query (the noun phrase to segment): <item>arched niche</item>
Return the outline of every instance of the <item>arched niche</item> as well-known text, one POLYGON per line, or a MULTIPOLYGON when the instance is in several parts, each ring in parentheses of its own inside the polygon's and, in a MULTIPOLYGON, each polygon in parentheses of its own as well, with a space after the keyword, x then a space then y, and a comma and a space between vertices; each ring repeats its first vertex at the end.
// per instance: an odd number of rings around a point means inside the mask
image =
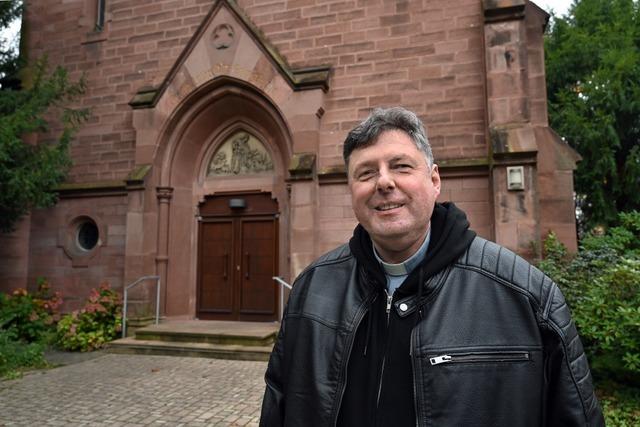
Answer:
MULTIPOLYGON (((165 139, 161 142, 162 158, 160 170, 160 183, 172 190, 172 198, 167 210, 166 226, 159 223, 159 233, 166 233, 167 284, 166 299, 172 303, 167 306, 167 315, 194 314, 196 310, 196 294, 199 224, 201 218, 199 207, 207 196, 235 193, 239 194, 253 191, 268 193, 279 205, 278 221, 281 225, 278 234, 278 253, 288 253, 289 245, 286 232, 288 228, 289 212, 286 182, 287 166, 292 152, 291 137, 283 117, 273 103, 257 90, 249 85, 230 78, 221 78, 200 89, 176 109, 171 120, 172 124, 165 129, 165 139), (214 175, 209 174, 210 165, 216 154, 226 153, 230 173, 214 175), (246 162, 231 163, 235 143, 237 156, 253 156, 254 163, 268 159, 270 165, 259 170, 248 167, 246 162)), ((287 271, 286 257, 280 257, 279 262, 279 271, 287 271)))
POLYGON ((206 174, 202 174, 203 164, 215 153, 211 150, 219 146, 233 132, 246 131, 255 137, 272 157, 273 167, 273 175, 283 179, 286 175, 286 168, 292 153, 291 134, 285 121, 276 106, 261 93, 250 85, 232 78, 225 77, 215 79, 187 99, 175 110, 170 124, 166 128, 159 148, 161 153, 160 177, 161 185, 170 187, 189 186, 196 180, 201 182, 206 174), (201 175, 196 179, 195 174, 201 175), (194 168, 195 164, 201 167, 194 168))

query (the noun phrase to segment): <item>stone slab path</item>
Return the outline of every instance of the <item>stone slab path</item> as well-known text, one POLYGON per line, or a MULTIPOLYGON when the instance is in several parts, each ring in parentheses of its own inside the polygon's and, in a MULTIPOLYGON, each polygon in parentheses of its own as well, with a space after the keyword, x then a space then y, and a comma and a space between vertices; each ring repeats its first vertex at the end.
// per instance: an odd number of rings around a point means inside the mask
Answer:
POLYGON ((266 362, 255 362, 179 357, 106 354, 94 359, 57 368, 29 373, 20 379, 0 382, 0 426, 219 426, 257 426, 264 387, 263 375, 266 369, 266 362))

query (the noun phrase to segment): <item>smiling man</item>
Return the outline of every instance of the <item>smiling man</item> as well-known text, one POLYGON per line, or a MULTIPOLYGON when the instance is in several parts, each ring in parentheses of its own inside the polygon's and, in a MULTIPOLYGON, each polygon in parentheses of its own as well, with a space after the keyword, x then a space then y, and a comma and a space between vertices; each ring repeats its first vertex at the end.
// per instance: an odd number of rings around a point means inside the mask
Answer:
POLYGON ((435 203, 442 185, 422 123, 415 114, 402 108, 379 109, 349 133, 343 146, 354 213, 359 222, 350 241, 315 261, 296 279, 265 377, 267 383, 260 426, 512 426, 600 426, 605 425, 593 389, 587 361, 561 292, 549 278, 510 251, 476 236, 470 229, 465 214, 452 203, 435 203))

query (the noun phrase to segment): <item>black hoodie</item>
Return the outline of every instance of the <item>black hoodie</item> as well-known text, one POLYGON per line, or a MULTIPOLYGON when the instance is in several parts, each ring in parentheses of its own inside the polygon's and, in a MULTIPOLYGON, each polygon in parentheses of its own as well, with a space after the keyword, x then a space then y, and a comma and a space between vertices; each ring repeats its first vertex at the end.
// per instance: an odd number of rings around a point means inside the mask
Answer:
MULTIPOLYGON (((384 271, 374 256, 370 237, 362 226, 358 224, 349 243, 350 248, 365 276, 380 291, 358 328, 348 364, 346 389, 341 403, 338 425, 347 427, 376 426, 415 427, 415 415, 411 358, 409 353, 411 331, 422 315, 421 308, 412 316, 401 318, 393 309, 387 314, 386 279, 384 271)), ((476 233, 471 231, 465 214, 452 203, 435 204, 431 220, 431 236, 426 256, 420 265, 412 271, 393 296, 394 301, 416 293, 420 295, 422 290, 417 286, 456 260, 468 248, 476 233)))

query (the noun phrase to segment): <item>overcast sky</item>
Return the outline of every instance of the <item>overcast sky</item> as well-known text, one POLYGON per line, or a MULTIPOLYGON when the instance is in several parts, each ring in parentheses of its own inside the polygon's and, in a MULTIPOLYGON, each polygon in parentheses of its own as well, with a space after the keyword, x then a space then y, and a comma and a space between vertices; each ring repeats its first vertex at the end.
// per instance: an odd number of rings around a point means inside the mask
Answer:
POLYGON ((555 14, 560 16, 565 15, 567 11, 573 0, 530 0, 532 1, 546 11, 550 13, 554 9, 555 14))
POLYGON ((20 29, 20 20, 15 20, 7 29, 3 29, 0 33, 0 37, 7 40, 8 41, 17 41, 18 34, 20 29))

